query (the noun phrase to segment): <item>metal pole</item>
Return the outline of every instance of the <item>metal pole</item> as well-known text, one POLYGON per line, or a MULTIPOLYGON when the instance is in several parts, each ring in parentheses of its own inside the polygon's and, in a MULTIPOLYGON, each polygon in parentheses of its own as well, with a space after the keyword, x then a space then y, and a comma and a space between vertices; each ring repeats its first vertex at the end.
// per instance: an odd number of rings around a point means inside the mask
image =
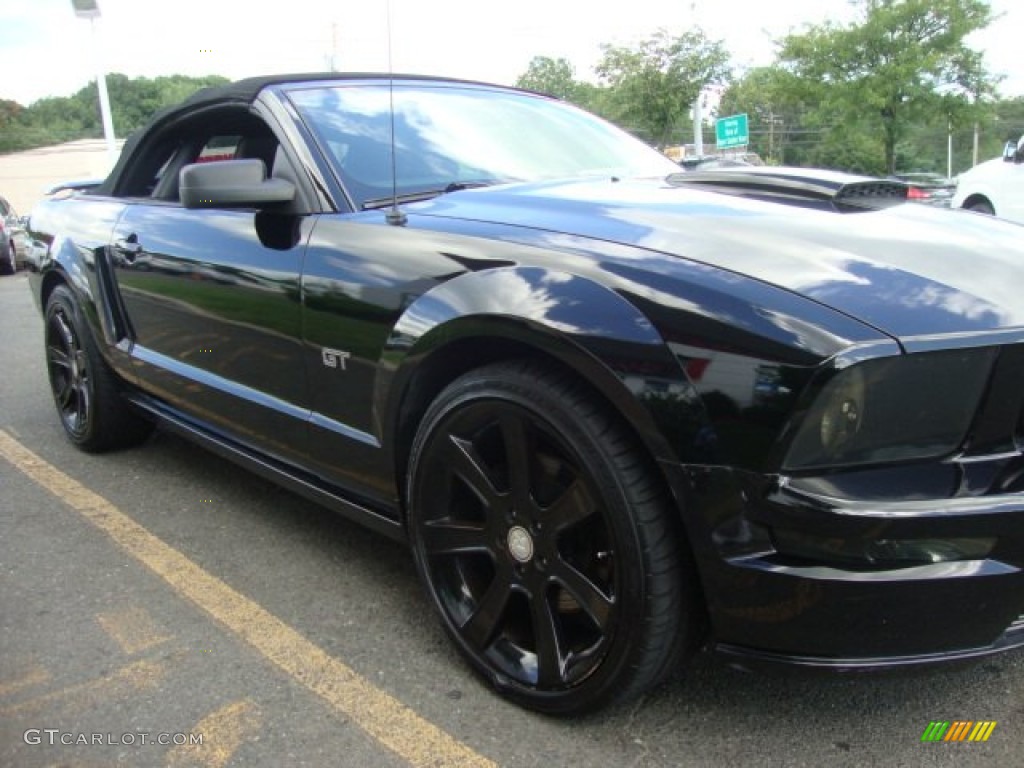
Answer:
POLYGON ((947 155, 947 178, 952 178, 952 163, 953 141, 952 121, 950 116, 948 120, 947 155))
POLYGON ((116 143, 112 120, 111 111, 102 58, 102 47, 96 30, 95 16, 90 20, 96 67, 96 74, 102 124, 107 147, 109 162, 111 169, 116 162, 117 156, 116 143))
POLYGON ((703 156, 702 116, 701 94, 699 92, 693 107, 693 116, 695 155, 699 157, 703 156))

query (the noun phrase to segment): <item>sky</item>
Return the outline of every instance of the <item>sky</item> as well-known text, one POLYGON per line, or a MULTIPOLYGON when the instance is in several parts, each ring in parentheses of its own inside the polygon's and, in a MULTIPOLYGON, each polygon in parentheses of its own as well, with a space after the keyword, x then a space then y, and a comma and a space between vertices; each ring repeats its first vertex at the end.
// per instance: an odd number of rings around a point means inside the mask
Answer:
MULTIPOLYGON (((98 67, 132 76, 221 74, 232 79, 254 75, 334 69, 354 71, 389 71, 388 0, 297 0, 98 0, 102 16, 95 24, 75 17, 70 0, 1 0, 0 13, 0 96, 27 105, 42 97, 70 95, 94 78, 98 67)), ((847 0, 626 0, 622 2, 583 0, 391 0, 391 71, 457 77, 512 85, 534 56, 564 57, 574 65, 578 79, 593 79, 592 68, 601 55, 600 44, 632 45, 662 28, 674 34, 699 25, 711 39, 723 40, 737 69, 771 63, 774 39, 809 24, 850 21, 854 14, 847 0)), ((970 42, 984 53, 990 70, 1006 76, 1000 90, 1003 96, 1024 96, 1024 58, 1018 51, 1024 36, 1024 4, 1018 0, 990 0, 993 11, 1004 16, 970 42)))

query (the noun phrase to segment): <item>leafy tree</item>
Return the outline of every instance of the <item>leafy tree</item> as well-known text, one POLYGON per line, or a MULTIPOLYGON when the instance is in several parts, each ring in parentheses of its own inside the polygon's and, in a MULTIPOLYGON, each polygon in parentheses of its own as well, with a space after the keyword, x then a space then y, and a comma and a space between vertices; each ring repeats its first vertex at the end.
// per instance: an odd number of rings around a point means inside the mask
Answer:
POLYGON ((592 84, 576 79, 574 67, 564 58, 553 59, 545 56, 536 56, 531 60, 526 72, 518 77, 515 84, 518 87, 550 95, 597 112, 601 112, 602 89, 592 84))
POLYGON ((827 23, 783 39, 779 63, 800 83, 797 96, 817 105, 819 111, 833 114, 848 126, 860 123, 880 136, 881 156, 880 169, 890 173, 896 170, 896 149, 912 127, 937 115, 964 117, 976 114, 981 100, 994 92, 995 82, 985 71, 981 56, 966 46, 966 36, 987 26, 993 17, 985 0, 856 0, 861 9, 861 20, 844 26, 827 23))
POLYGON ((770 164, 800 165, 806 153, 801 151, 807 140, 817 141, 819 129, 808 122, 806 116, 811 107, 800 97, 800 89, 792 74, 778 67, 762 67, 751 70, 724 90, 719 105, 719 113, 725 115, 748 114, 750 133, 750 149, 770 164))
POLYGON ((662 145, 672 143, 672 138, 687 120, 691 108, 700 93, 706 86, 723 83, 730 77, 729 56, 722 42, 709 40, 701 29, 693 29, 676 38, 663 29, 633 48, 605 45, 596 72, 607 89, 607 97, 602 106, 608 117, 623 124, 648 141, 662 145))
POLYGON ((516 79, 516 87, 544 93, 565 100, 572 101, 580 84, 575 77, 575 69, 567 59, 563 58, 554 59, 544 56, 535 56, 531 60, 525 73, 516 79))
MULTIPOLYGON (((26 108, 14 102, 0 100, 0 152, 25 149, 75 140, 103 136, 96 84, 94 80, 71 96, 40 99, 26 108)), ((122 74, 114 73, 106 76, 115 134, 123 137, 143 126, 158 109, 181 101, 199 88, 228 82, 224 77, 212 76, 198 78, 179 75, 150 78, 129 78, 122 74)))

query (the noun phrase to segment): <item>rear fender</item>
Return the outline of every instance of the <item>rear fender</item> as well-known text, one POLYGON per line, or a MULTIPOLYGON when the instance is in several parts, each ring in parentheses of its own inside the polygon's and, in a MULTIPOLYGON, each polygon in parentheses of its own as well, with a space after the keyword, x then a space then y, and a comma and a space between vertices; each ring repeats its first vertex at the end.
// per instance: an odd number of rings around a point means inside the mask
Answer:
POLYGON ((70 198, 43 204, 33 212, 31 223, 33 237, 46 245, 46 251, 39 263, 38 273, 32 276, 33 292, 40 309, 44 311, 47 298, 56 285, 63 283, 71 289, 84 318, 104 358, 122 375, 131 375, 131 364, 127 352, 129 345, 127 324, 118 295, 108 249, 111 232, 126 207, 122 204, 99 200, 87 200, 70 198))

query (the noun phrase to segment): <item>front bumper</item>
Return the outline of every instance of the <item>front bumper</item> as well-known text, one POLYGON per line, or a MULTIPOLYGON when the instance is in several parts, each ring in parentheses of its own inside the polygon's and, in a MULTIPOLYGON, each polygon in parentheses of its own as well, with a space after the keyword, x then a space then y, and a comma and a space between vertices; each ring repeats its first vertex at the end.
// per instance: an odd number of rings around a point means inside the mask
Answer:
MULTIPOLYGON (((839 670, 882 668, 971 658, 1024 645, 1024 492, 1019 488, 997 494, 929 499, 854 501, 821 493, 821 488, 720 468, 689 469, 689 500, 685 517, 705 593, 715 649, 733 658, 839 670), (985 542, 984 556, 925 562, 873 561, 850 553, 877 551, 878 542, 985 542), (820 542, 819 556, 805 546, 800 552, 785 551, 783 531, 799 531, 802 541, 820 542)), ((1007 461, 1002 474, 1020 472, 1020 457, 1007 461)), ((931 470, 963 474, 963 467, 947 466, 931 470)), ((881 479, 865 471, 861 481, 877 484, 881 479)))

